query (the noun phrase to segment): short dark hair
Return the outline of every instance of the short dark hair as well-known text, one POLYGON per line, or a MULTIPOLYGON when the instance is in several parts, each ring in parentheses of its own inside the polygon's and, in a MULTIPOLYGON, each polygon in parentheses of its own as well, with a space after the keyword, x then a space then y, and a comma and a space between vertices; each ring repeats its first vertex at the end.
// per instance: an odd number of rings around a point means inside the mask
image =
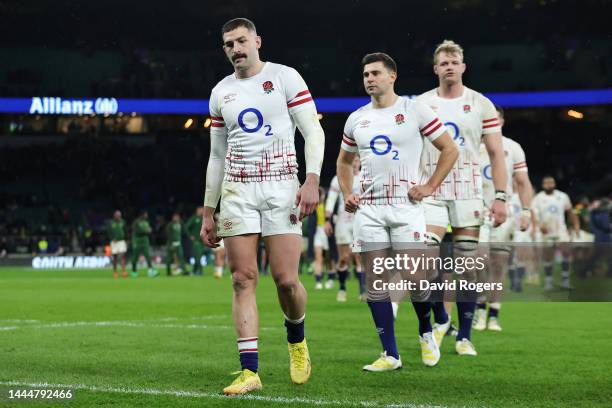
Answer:
POLYGON ((542 180, 547 179, 553 179, 554 182, 555 178, 553 175, 549 174, 545 174, 542 178, 542 180))
POLYGON ((250 20, 246 18, 235 18, 226 22, 222 27, 221 33, 222 35, 226 33, 234 30, 240 27, 244 27, 251 31, 256 33, 256 28, 254 23, 250 20))
POLYGON ((495 105, 495 109, 498 111, 502 118, 504 118, 504 110, 501 106, 497 105, 495 105))
POLYGON ((397 73, 397 65, 395 62, 388 54, 380 52, 375 53, 366 54, 363 58, 361 62, 362 68, 366 66, 365 65, 376 62, 382 62, 385 67, 389 70, 397 73))

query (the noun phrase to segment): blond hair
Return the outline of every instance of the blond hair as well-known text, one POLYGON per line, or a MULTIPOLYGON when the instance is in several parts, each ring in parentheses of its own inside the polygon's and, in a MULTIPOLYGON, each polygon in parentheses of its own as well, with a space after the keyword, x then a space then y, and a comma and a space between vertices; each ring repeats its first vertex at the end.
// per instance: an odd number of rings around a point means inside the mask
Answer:
POLYGON ((434 66, 438 61, 438 55, 443 52, 453 55, 458 55, 463 62, 463 48, 458 44, 451 40, 445 40, 437 46, 434 52, 433 56, 433 60, 434 66))

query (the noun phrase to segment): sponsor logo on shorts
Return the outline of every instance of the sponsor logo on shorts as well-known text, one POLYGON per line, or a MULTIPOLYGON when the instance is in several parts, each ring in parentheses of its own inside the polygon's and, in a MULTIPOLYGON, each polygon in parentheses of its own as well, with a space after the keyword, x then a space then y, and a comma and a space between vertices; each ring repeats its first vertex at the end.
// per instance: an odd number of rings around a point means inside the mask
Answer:
POLYGON ((463 106, 464 113, 466 113, 466 114, 471 112, 471 106, 468 104, 467 104, 463 106))
POLYGON ((481 217, 480 216, 480 211, 476 210, 474 212, 474 216, 477 218, 481 217))
POLYGON ((414 241, 416 242, 420 240, 420 233, 417 231, 415 231, 414 234, 414 241))
POLYGON ((226 219, 225 221, 224 219, 223 226, 224 230, 226 230, 227 231, 232 229, 233 225, 232 221, 228 219, 226 219))
POLYGON ((395 120, 397 125, 400 125, 404 123, 405 121, 404 115, 402 114, 398 114, 396 115, 395 116, 395 120))
POLYGON ((270 94, 274 89, 273 83, 271 81, 267 81, 262 84, 263 89, 266 94, 270 94))

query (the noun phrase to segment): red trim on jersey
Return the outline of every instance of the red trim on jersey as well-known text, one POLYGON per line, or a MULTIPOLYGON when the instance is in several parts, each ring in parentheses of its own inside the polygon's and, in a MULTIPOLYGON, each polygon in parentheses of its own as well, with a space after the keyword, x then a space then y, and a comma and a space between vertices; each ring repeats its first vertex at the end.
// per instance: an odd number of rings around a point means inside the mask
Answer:
POLYGON ((310 94, 309 90, 306 90, 299 92, 292 100, 304 95, 310 94))
POLYGON ((432 129, 426 133, 423 133, 424 136, 428 136, 435 132, 437 130, 442 126, 442 123, 437 123, 439 124, 432 129))
POLYGON ((214 123, 214 121, 211 125, 211 127, 224 127, 226 126, 222 123, 214 123))
POLYGON ((524 163, 515 165, 514 166, 513 168, 516 169, 527 168, 527 164, 525 161, 524 163))
POLYGON ((223 117, 219 117, 211 116, 212 121, 213 120, 220 121, 224 121, 223 117))
POLYGON ((491 128, 500 126, 499 123, 495 123, 493 124, 488 125, 484 126, 483 125, 483 129, 491 128))
POLYGON ((354 141, 354 138, 350 136, 345 133, 343 133, 343 136, 347 138, 352 141, 354 141))
POLYGON ((428 128, 436 123, 439 120, 436 116, 436 118, 424 127, 421 129, 420 130, 421 132, 425 132, 428 128))
POLYGON ((495 121, 499 119, 497 118, 493 118, 489 119, 483 120, 483 124, 484 123, 495 121))
POLYGON ((309 102, 313 100, 312 97, 310 97, 294 102, 288 103, 288 105, 286 105, 290 108, 300 105, 304 103, 309 102))
POLYGON ((357 144, 353 142, 346 138, 343 138, 343 142, 350 146, 354 147, 358 145, 357 144))

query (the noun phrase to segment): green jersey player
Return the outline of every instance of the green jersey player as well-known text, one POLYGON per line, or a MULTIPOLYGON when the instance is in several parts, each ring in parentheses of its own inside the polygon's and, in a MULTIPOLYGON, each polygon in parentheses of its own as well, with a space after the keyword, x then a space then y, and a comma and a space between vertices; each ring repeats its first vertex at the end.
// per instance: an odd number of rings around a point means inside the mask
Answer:
POLYGON ((182 244, 182 239, 183 227, 181 223, 180 214, 178 213, 173 213, 171 222, 166 227, 167 240, 166 263, 167 276, 171 276, 171 265, 176 262, 178 265, 178 274, 182 274, 185 270, 184 259, 184 254, 182 244))
POLYGON ((121 212, 118 210, 113 213, 113 218, 107 221, 106 228, 107 235, 110 243, 113 267, 113 274, 114 278, 118 278, 117 266, 119 258, 121 259, 122 275, 123 277, 127 277, 125 255, 127 251, 125 222, 122 218, 121 212))
POLYGON ((153 268, 150 253, 150 241, 149 237, 152 232, 152 229, 148 221, 148 211, 143 211, 139 217, 132 223, 132 267, 131 276, 135 278, 139 276, 136 268, 138 259, 141 254, 145 256, 148 268, 148 277, 156 277, 159 273, 153 268))
POLYGON ((204 253, 204 245, 200 237, 200 232, 202 224, 203 206, 199 206, 196 210, 195 214, 189 218, 185 225, 186 231, 191 243, 191 250, 194 260, 193 275, 202 275, 202 271, 201 258, 204 253))

